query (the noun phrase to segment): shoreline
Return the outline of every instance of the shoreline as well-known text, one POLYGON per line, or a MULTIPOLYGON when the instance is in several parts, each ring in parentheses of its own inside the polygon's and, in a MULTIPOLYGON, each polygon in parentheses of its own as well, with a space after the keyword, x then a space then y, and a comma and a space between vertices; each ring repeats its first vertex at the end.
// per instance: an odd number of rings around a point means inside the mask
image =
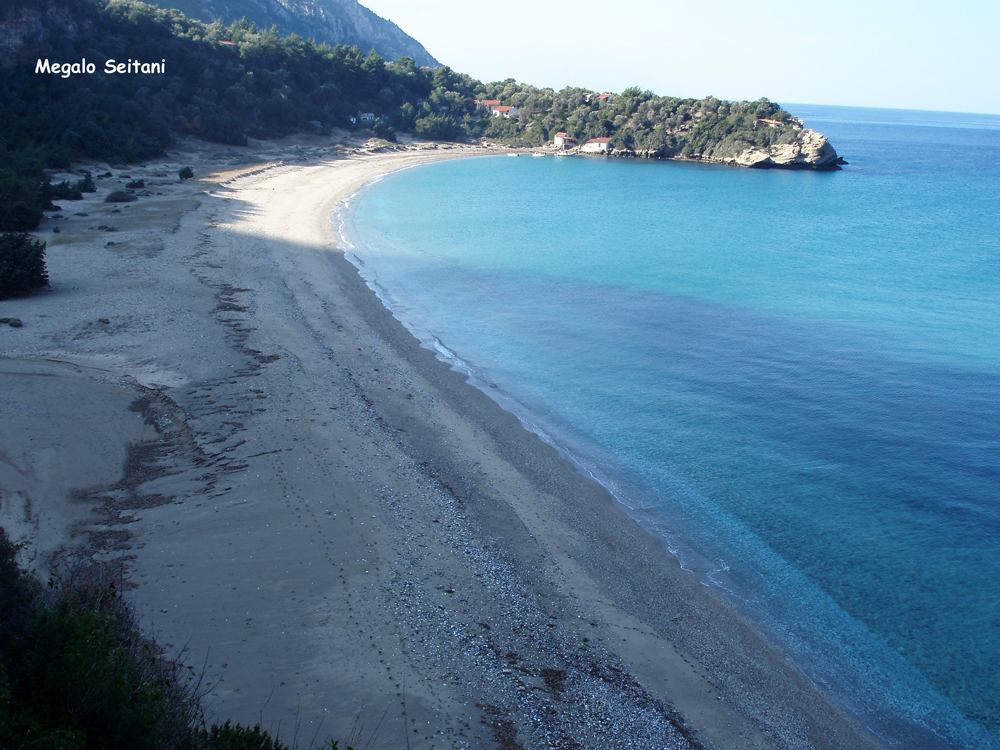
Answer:
MULTIPOLYGON (((859 695, 894 694, 893 687, 906 683, 911 695, 922 695, 921 690, 934 690, 923 682, 924 677, 906 662, 879 661, 882 652, 866 653, 862 647, 853 652, 848 644, 861 644, 872 635, 840 609, 835 612, 847 622, 828 616, 824 621, 840 635, 840 647, 856 658, 832 663, 823 659, 822 645, 810 653, 785 629, 791 620, 788 612, 749 607, 737 579, 723 574, 720 580, 718 567, 685 536, 692 530, 693 519, 672 517, 667 524, 643 509, 643 502, 633 502, 651 491, 642 478, 617 464, 617 474, 608 469, 616 465, 614 456, 601 455, 601 448, 563 424, 560 429, 496 384, 495 375, 465 360, 414 317, 408 305, 391 292, 373 265, 364 259, 367 248, 355 246, 350 233, 358 230, 351 211, 361 193, 381 181, 381 177, 371 180, 338 207, 334 229, 347 258, 370 289, 403 327, 444 365, 454 371, 503 410, 515 416, 525 430, 556 452, 585 478, 601 487, 610 501, 656 541, 673 557, 684 573, 694 576, 730 605, 803 675, 805 680, 819 688, 839 709, 888 745, 914 743, 918 747, 932 749, 952 746, 917 720, 896 715, 897 707, 858 699, 859 695), (860 680, 852 670, 869 676, 893 674, 892 678, 860 680), (868 660, 857 657, 858 652, 864 653, 868 660)), ((964 718, 945 698, 934 693, 935 698, 920 705, 923 710, 947 709, 937 728, 945 727, 959 736, 964 718)), ((824 604, 815 602, 811 617, 820 622, 824 604)), ((733 555, 738 545, 723 548, 733 555)), ((784 585, 788 585, 788 575, 781 576, 784 585)), ((889 651, 889 659, 899 656, 889 651)))
MULTIPOLYGON (((304 163, 239 168, 130 206, 145 213, 97 253, 87 230, 48 235, 52 293, 0 303, 26 323, 0 340, 5 391, 39 412, 53 404, 44 367, 61 373, 60 396, 77 389, 87 397, 63 398, 63 425, 121 424, 103 444, 103 464, 67 454, 54 433, 45 458, 65 483, 25 484, 21 511, 4 497, 4 525, 18 511, 46 550, 104 532, 93 553, 127 565, 135 601, 162 642, 191 649, 188 664, 205 664, 214 715, 279 728, 284 741, 347 737, 358 721, 358 737, 383 747, 451 747, 581 746, 762 748, 879 747, 717 594, 703 586, 588 478, 410 336, 337 248, 330 218, 342 199, 370 179, 404 165, 483 150, 455 148, 446 154, 402 152, 345 159, 306 154, 304 163), (95 467, 84 489, 104 514, 94 518, 79 501, 42 524, 38 501, 68 496, 84 459, 95 467), (65 279, 75 267, 78 291, 65 279)), ((43 466, 41 453, 10 437, 3 449, 21 466, 43 466)))

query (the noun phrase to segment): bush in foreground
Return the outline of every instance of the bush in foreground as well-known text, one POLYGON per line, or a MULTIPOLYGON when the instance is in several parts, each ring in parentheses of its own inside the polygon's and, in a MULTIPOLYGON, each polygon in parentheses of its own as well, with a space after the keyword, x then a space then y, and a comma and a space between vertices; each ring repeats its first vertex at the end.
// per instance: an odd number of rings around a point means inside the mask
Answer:
POLYGON ((48 284, 48 276, 44 259, 45 243, 34 240, 26 234, 9 232, 0 235, 0 299, 27 294, 48 284))
MULTIPOLYGON (((65 580, 52 581, 47 589, 17 564, 18 549, 0 527, 0 748, 7 750, 281 750, 290 750, 258 725, 250 728, 228 722, 206 727, 199 683, 191 669, 165 657, 155 643, 141 632, 134 612, 97 566, 78 565, 65 580)), ((337 742, 330 742, 328 750, 338 750, 337 742)))
POLYGON ((47 591, 14 563, 17 549, 0 531, 0 605, 14 614, 4 618, 4 635, 0 645, 0 748, 58 748, 68 750, 169 750, 198 747, 201 713, 195 682, 181 665, 161 657, 155 645, 139 631, 134 613, 118 593, 114 584, 104 580, 98 567, 80 567, 65 581, 51 583, 47 591))
POLYGON ((19 175, 8 169, 0 169, 0 230, 22 232, 37 227, 44 215, 43 211, 45 207, 39 180, 19 175))
POLYGON ((111 193, 105 198, 105 202, 112 203, 131 202, 137 200, 135 196, 127 191, 119 190, 111 193))

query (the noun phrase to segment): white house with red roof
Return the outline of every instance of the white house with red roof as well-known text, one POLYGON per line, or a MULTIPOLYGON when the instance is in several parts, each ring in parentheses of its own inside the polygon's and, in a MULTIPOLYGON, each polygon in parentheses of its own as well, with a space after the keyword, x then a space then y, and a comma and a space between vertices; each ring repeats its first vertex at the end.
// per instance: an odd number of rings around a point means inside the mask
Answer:
POLYGON ((558 148, 564 149, 573 146, 574 139, 565 132, 561 131, 554 134, 553 139, 554 145, 558 148))
POLYGON ((495 117, 502 117, 506 118, 515 117, 519 114, 519 109, 513 106, 499 105, 491 108, 492 115, 495 117))
POLYGON ((581 148, 581 152, 590 153, 609 153, 611 138, 605 137, 603 138, 588 139, 581 148))

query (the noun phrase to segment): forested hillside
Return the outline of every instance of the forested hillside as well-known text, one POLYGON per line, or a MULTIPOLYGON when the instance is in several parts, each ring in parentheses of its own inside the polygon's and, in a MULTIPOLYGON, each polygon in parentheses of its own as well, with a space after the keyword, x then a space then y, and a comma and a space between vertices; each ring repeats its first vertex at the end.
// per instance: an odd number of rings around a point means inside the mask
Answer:
MULTIPOLYGON (((158 155, 176 136, 193 136, 220 143, 245 144, 248 137, 275 137, 303 131, 326 132, 333 128, 364 129, 392 141, 399 130, 429 139, 473 141, 482 138, 518 145, 538 146, 562 130, 579 140, 609 136, 615 153, 664 158, 683 157, 740 162, 741 154, 758 154, 747 164, 772 166, 768 150, 787 145, 796 153, 803 136, 795 118, 770 101, 732 102, 661 97, 635 88, 605 96, 582 89, 540 89, 511 80, 487 84, 444 67, 418 67, 409 57, 390 62, 351 46, 322 44, 257 28, 245 19, 230 25, 195 21, 179 12, 128 0, 9 0, 0 11, 0 113, 0 230, 23 230, 34 226, 24 216, 38 216, 48 197, 42 185, 44 168, 64 167, 82 158, 132 162, 158 155), (163 73, 105 74, 103 66, 107 59, 165 62, 163 73), (68 65, 85 59, 96 65, 96 72, 35 73, 39 59, 68 65), (517 108, 510 117, 495 117, 481 102, 489 98, 517 108), (370 122, 359 117, 365 111, 375 115, 370 122)), ((824 162, 783 165, 835 168, 836 154, 819 135, 824 162)))
POLYGON ((556 91, 507 81, 484 85, 485 96, 519 108, 517 119, 493 118, 485 130, 486 136, 518 140, 527 145, 538 145, 550 140, 553 132, 564 131, 578 142, 593 138, 611 137, 612 148, 661 157, 686 156, 731 156, 750 147, 768 147, 775 144, 790 143, 799 137, 800 122, 779 106, 765 99, 751 102, 729 102, 710 97, 701 100, 658 96, 649 91, 633 88, 603 97, 586 89, 567 89, 556 91), (761 126, 760 119, 784 123, 784 127, 761 126))

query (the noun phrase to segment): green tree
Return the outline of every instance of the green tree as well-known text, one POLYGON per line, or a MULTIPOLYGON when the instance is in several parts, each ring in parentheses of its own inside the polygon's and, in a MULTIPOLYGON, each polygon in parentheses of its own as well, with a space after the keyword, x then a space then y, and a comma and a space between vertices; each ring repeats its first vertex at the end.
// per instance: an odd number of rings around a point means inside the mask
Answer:
POLYGON ((44 207, 40 182, 36 179, 19 176, 10 170, 0 170, 0 231, 25 231, 37 227, 44 215, 43 211, 44 207))
POLYGON ((46 245, 23 233, 5 233, 0 236, 0 299, 29 293, 48 284, 48 277, 44 257, 46 245))

